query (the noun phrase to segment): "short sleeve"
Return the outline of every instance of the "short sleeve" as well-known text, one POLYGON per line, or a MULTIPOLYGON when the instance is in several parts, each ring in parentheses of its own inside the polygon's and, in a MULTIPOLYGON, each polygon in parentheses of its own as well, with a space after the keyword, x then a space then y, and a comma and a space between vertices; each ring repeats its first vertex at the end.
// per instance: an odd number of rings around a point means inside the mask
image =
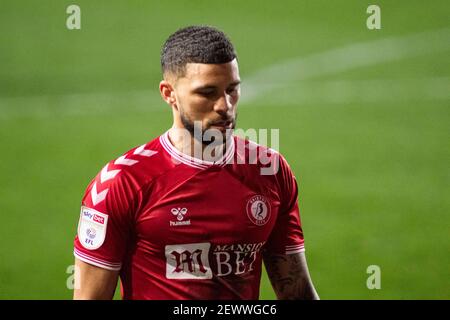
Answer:
POLYGON ((304 239, 300 216, 298 201, 298 187, 296 179, 291 170, 288 164, 284 158, 280 155, 280 166, 277 175, 281 202, 277 220, 267 243, 266 250, 278 254, 291 254, 305 251, 304 250, 304 239))
POLYGON ((133 210, 135 203, 135 183, 123 170, 115 170, 107 165, 96 177, 89 185, 83 198, 78 226, 77 235, 74 242, 74 256, 87 263, 103 268, 111 270, 120 270, 130 237, 130 233, 133 225, 133 210))

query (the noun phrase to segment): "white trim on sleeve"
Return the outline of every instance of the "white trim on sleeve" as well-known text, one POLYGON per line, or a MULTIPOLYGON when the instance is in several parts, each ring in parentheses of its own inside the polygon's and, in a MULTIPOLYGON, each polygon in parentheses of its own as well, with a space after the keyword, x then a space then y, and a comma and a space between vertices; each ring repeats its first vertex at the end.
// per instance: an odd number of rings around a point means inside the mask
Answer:
POLYGON ((122 264, 120 263, 114 263, 93 257, 84 253, 80 251, 75 248, 74 251, 74 256, 82 261, 95 266, 105 269, 109 270, 118 271, 121 269, 122 264))
POLYGON ((286 249, 285 254, 291 254, 300 253, 305 251, 305 248, 303 244, 301 245, 294 245, 286 246, 286 249))

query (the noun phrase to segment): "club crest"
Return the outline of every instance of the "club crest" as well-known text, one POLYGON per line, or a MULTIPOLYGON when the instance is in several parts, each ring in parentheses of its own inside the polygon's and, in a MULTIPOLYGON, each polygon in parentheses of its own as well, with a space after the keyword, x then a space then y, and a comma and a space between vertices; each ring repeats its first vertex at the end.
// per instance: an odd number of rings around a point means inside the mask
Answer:
POLYGON ((254 224, 258 226, 262 226, 266 224, 269 220, 271 211, 270 210, 270 205, 264 196, 256 195, 249 199, 246 206, 247 216, 254 224))

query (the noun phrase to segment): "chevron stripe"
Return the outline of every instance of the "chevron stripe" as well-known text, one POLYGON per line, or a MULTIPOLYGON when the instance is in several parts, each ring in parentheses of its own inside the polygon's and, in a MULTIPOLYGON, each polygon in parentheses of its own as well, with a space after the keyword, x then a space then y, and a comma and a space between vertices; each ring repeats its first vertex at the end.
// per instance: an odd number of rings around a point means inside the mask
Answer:
POLYGON ((133 154, 138 155, 149 157, 150 157, 157 153, 157 151, 149 150, 144 149, 145 145, 145 144, 135 149, 135 150, 133 154))
POLYGON ((99 193, 97 193, 97 182, 95 182, 92 188, 91 193, 91 197, 93 205, 95 206, 99 203, 103 201, 105 199, 109 189, 106 189, 99 193))
POLYGON ((114 170, 108 171, 108 168, 109 164, 108 164, 102 169, 100 178, 101 182, 101 183, 105 183, 104 182, 114 178, 121 170, 114 170))
POLYGON ((114 164, 119 165, 124 165, 131 166, 139 162, 140 161, 129 159, 126 158, 126 155, 123 156, 119 157, 114 163, 114 164))

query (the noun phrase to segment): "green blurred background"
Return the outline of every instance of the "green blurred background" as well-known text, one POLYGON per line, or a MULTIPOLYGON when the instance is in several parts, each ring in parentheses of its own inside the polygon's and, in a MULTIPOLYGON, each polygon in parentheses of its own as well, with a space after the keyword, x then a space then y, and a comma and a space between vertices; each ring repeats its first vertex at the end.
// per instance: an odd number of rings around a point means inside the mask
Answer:
MULTIPOLYGON (((112 1, 64 0, 24 1, 2 0, 0 4, 0 240, 0 299, 69 299, 73 293, 66 287, 67 269, 73 262, 73 239, 76 232, 81 198, 86 186, 107 161, 159 135, 171 125, 171 113, 159 96, 157 89, 160 78, 159 53, 164 40, 179 27, 194 24, 210 24, 223 29, 232 39, 238 51, 243 84, 238 128, 280 128, 280 151, 286 156, 299 180, 301 211, 311 275, 322 299, 450 299, 449 246, 449 203, 450 1, 434 1, 234 1, 112 1), (372 3, 381 7, 381 31, 366 28, 367 8, 372 3), (81 7, 81 30, 68 30, 66 9, 72 3, 81 7), (381 289, 369 290, 366 285, 368 265, 378 265, 381 269, 381 289)), ((260 298, 274 299, 273 291, 264 276, 260 298)))

